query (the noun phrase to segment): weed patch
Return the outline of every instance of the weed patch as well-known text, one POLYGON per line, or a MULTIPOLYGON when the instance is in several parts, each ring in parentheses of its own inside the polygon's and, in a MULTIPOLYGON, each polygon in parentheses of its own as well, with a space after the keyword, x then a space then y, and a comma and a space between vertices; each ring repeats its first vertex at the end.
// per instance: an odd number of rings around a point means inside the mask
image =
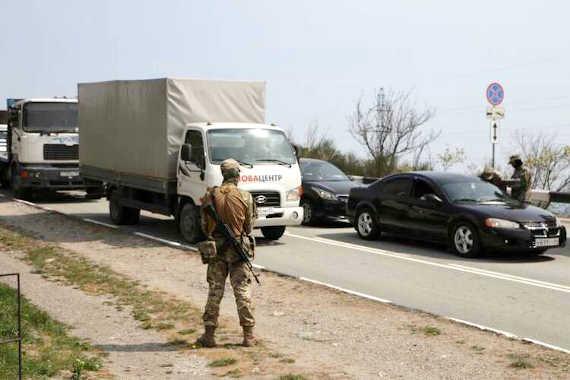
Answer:
POLYGON ((217 360, 216 360, 208 364, 209 367, 214 367, 212 368, 228 366, 237 363, 237 360, 233 358, 222 358, 217 360))
POLYGON ((427 336, 437 336, 441 335, 441 331, 439 328, 431 326, 426 326, 422 328, 422 332, 427 336))
POLYGON ((306 378, 304 376, 295 374, 288 374, 279 377, 279 380, 306 380, 306 378))
MULTIPOLYGON (((89 344, 67 334, 68 330, 67 326, 51 318, 48 314, 31 303, 24 297, 22 297, 22 330, 24 354, 23 359, 23 378, 42 378, 54 376, 65 370, 72 374, 72 379, 80 379, 84 371, 98 371, 102 365, 101 359, 95 355, 94 350, 89 344)), ((17 307, 16 290, 0 283, 0 341, 11 339, 17 337, 17 307)), ((0 346, 0 379, 7 379, 17 378, 18 363, 17 344, 5 344, 0 346)))

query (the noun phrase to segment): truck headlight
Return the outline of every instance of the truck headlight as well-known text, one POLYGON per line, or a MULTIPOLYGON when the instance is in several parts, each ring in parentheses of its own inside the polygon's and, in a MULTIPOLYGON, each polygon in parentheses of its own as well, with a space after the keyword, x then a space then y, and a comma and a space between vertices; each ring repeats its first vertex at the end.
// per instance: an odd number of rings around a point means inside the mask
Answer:
POLYGON ((289 201, 298 201, 300 198, 302 194, 302 187, 300 186, 290 190, 286 193, 286 200, 289 201))
POLYGON ((314 189, 319 196, 321 198, 325 200, 336 200, 337 198, 333 193, 320 189, 316 188, 314 189))
POLYGON ((490 228, 499 228, 512 229, 516 229, 520 228, 520 227, 519 223, 507 220, 494 218, 489 218, 485 220, 485 225, 490 228))

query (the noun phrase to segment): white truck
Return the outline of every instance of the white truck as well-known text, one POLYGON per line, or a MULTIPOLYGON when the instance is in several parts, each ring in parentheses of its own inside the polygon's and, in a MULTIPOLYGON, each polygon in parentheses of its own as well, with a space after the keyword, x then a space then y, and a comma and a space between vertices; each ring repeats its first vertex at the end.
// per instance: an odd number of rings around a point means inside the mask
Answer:
POLYGON ((79 84, 80 168, 83 178, 106 182, 110 218, 116 224, 138 224, 141 209, 174 217, 183 238, 192 243, 201 240, 199 208, 201 200, 207 189, 221 184, 222 180, 219 164, 225 159, 234 158, 241 163, 240 187, 252 193, 257 206, 258 216, 254 226, 260 228, 265 238, 275 240, 282 236, 287 225, 301 224, 303 211, 299 204, 302 189, 300 171, 295 151, 281 128, 265 124, 264 98, 265 88, 264 82, 220 81, 163 78, 150 80, 116 81, 79 84))
POLYGON ((102 183, 85 181, 79 176, 79 155, 77 113, 77 99, 47 98, 45 99, 7 99, 7 106, 6 151, 0 155, 0 177, 3 187, 11 186, 15 197, 25 198, 30 197, 33 191, 46 189, 57 190, 70 190, 79 189, 86 190, 95 197, 102 192, 102 183))

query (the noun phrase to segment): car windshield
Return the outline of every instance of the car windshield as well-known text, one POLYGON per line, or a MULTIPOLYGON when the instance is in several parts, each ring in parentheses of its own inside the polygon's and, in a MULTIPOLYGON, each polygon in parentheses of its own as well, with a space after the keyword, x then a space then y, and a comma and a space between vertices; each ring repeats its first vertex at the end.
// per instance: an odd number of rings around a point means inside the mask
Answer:
POLYGON ((209 156, 212 163, 219 163, 228 158, 232 158, 244 164, 267 164, 292 165, 297 162, 293 148, 284 133, 278 130, 274 130, 259 128, 240 128, 238 129, 214 129, 209 131, 207 135, 208 136, 209 156))
POLYGON ((489 182, 473 180, 472 181, 449 183, 442 186, 449 198, 453 202, 507 202, 512 200, 500 189, 489 182))
POLYGON ((305 161, 301 163, 301 168, 302 176, 304 180, 315 181, 348 181, 349 179, 342 171, 335 166, 327 162, 321 161, 305 161))
POLYGON ((61 102, 32 102, 25 104, 23 112, 23 127, 26 132, 54 133, 57 132, 76 132, 78 125, 78 107, 77 103, 61 102))

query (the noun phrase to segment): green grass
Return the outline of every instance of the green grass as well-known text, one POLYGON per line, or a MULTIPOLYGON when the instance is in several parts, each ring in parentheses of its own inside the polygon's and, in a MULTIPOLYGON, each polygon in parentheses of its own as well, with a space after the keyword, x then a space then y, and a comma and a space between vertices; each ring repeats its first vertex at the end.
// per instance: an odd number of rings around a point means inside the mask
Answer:
POLYGON ((478 354, 483 354, 483 353, 485 349, 484 347, 478 345, 474 345, 470 348, 472 349, 478 354))
POLYGON ((193 334, 197 331, 194 329, 186 329, 178 331, 178 334, 183 335, 188 335, 193 334))
POLYGON ((531 369, 535 367, 528 361, 529 356, 527 355, 522 355, 510 354, 509 356, 513 361, 510 365, 510 367, 518 369, 531 369))
POLYGON ((236 363, 237 361, 236 359, 232 358, 223 358, 216 360, 208 364, 209 367, 222 367, 232 365, 236 363))
POLYGON ((159 292, 155 292, 148 290, 138 282, 118 273, 103 265, 96 264, 76 253, 56 246, 47 245, 33 238, 25 236, 0 226, 0 245, 10 250, 24 253, 24 260, 32 265, 34 271, 42 273, 47 279, 59 281, 65 285, 77 287, 83 291, 97 295, 111 295, 116 298, 115 305, 118 309, 129 305, 132 309, 132 315, 134 319, 141 322, 141 327, 145 329, 165 330, 174 328, 176 322, 181 322, 201 323, 201 311, 186 302, 168 298, 159 292))
MULTIPOLYGON (((79 379, 84 371, 97 371, 102 365, 100 357, 94 356, 93 349, 89 344, 67 334, 68 328, 63 324, 53 319, 46 313, 22 297, 22 306, 23 364, 23 377, 27 379, 42 379, 54 376, 64 370, 71 371, 75 379, 79 379)), ((16 290, 0 283, 0 341, 17 337, 16 290)), ((6 379, 17 378, 18 363, 17 344, 0 344, 0 379, 6 379)))
POLYGON ((439 328, 431 326, 424 326, 426 327, 422 328, 422 332, 427 336, 437 336, 441 335, 441 331, 439 328))
POLYGON ((288 374, 279 377, 279 380, 306 380, 305 376, 293 374, 288 374))

